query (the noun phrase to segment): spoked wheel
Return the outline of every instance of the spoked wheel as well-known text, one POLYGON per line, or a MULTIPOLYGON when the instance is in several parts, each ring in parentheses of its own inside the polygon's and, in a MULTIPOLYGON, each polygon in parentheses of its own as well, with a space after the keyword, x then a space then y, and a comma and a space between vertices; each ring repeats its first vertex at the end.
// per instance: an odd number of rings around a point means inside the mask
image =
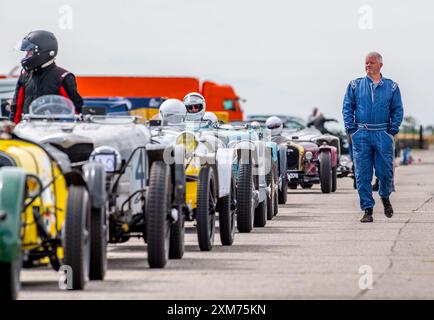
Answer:
POLYGON ((89 275, 90 265, 90 246, 91 215, 90 217, 91 209, 89 195, 85 187, 79 186, 71 186, 68 190, 67 208, 66 210, 64 246, 64 265, 71 267, 72 275, 72 289, 81 291, 84 287, 89 275))
POLYGON ((146 223, 146 232, 148 259, 148 263, 151 268, 164 268, 169 258, 170 236, 171 223, 170 219, 171 201, 171 186, 170 167, 161 161, 156 161, 152 163, 150 173, 149 188, 148 188, 145 217, 146 223))
POLYGON ((196 213, 197 231, 199 246, 201 251, 210 251, 214 242, 215 232, 216 208, 217 201, 216 200, 216 192, 214 184, 214 174, 211 167, 204 167, 200 170, 197 194, 197 204, 196 213))
POLYGON ((329 151, 325 151, 320 153, 320 167, 319 169, 321 189, 322 193, 330 193, 332 190, 332 173, 331 158, 331 154, 329 151))
POLYGON ((250 162, 246 164, 240 164, 238 173, 237 192, 236 196, 237 200, 237 227, 239 232, 244 233, 251 232, 253 228, 254 212, 255 206, 254 208, 255 203, 253 195, 254 187, 252 172, 252 166, 250 162))
POLYGON ((230 194, 220 199, 219 200, 219 223, 220 237, 222 245, 232 245, 234 240, 235 231, 236 211, 236 199, 235 201, 236 194, 235 179, 232 175, 231 182, 231 189, 230 194))

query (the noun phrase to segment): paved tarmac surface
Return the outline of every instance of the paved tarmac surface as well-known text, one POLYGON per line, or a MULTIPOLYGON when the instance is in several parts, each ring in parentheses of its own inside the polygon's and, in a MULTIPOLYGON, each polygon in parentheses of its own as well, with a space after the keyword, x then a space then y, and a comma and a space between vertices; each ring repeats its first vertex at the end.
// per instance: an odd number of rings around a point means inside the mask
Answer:
POLYGON ((105 282, 88 282, 85 291, 63 291, 58 288, 58 274, 47 268, 27 270, 22 271, 23 284, 20 299, 305 299, 374 299, 378 298, 419 299, 434 299, 434 150, 413 153, 417 162, 410 166, 401 166, 396 169, 396 192, 390 197, 396 211, 394 217, 388 220, 384 215, 382 205, 376 194, 377 206, 374 213, 374 224, 363 224, 359 222, 361 214, 358 204, 358 197, 349 178, 339 180, 336 194, 322 194, 317 186, 310 190, 291 190, 287 204, 280 207, 278 216, 261 229, 255 229, 251 234, 237 234, 233 247, 222 247, 216 234, 217 244, 211 252, 199 252, 194 226, 189 225, 186 237, 186 252, 182 260, 172 260, 164 270, 149 269, 146 260, 146 248, 142 240, 134 240, 121 245, 109 246, 109 269, 105 282), (371 270, 373 283, 369 285, 371 270))

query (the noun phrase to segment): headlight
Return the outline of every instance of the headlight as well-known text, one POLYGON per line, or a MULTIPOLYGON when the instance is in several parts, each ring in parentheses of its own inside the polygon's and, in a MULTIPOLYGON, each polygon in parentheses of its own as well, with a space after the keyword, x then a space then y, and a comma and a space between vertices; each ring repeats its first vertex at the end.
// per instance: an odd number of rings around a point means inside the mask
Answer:
POLYGON ((29 198, 31 198, 35 197, 42 192, 42 184, 38 177, 33 175, 28 175, 26 179, 27 194, 29 198))
POLYGON ((194 151, 197 147, 199 143, 197 139, 193 133, 186 132, 182 132, 184 133, 179 134, 176 140, 176 144, 183 144, 185 147, 187 152, 190 153, 194 152, 194 151))
POLYGON ((119 152, 115 149, 111 147, 110 147, 102 146, 104 147, 99 147, 94 150, 91 154, 89 160, 103 163, 105 167, 105 171, 108 173, 113 173, 119 170, 120 170, 121 162, 121 156, 119 152))
POLYGON ((308 150, 305 154, 305 158, 309 161, 313 158, 313 153, 309 151, 308 150))

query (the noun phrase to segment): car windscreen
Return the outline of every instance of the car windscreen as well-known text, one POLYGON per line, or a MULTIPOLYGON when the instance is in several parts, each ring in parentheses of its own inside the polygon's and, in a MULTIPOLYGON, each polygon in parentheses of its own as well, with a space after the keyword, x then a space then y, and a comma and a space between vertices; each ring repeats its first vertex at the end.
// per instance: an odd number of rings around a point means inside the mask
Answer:
POLYGON ((31 118, 42 119, 73 119, 75 114, 75 109, 74 105, 72 101, 62 96, 56 95, 45 95, 36 99, 30 104, 29 109, 29 114, 31 118))

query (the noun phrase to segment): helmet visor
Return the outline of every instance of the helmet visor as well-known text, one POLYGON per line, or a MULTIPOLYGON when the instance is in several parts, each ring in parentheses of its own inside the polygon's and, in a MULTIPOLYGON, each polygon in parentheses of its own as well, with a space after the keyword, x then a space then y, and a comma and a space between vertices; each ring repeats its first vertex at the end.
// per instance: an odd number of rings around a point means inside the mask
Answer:
POLYGON ((267 127, 267 128, 271 130, 279 128, 281 125, 280 123, 270 123, 272 124, 268 124, 267 127))
POLYGON ((200 112, 203 108, 203 104, 188 104, 190 105, 186 105, 186 106, 188 113, 195 113, 200 112))
POLYGON ((26 39, 22 39, 24 40, 20 40, 15 47, 16 50, 19 51, 35 51, 33 50, 37 48, 37 45, 33 43, 26 39))

